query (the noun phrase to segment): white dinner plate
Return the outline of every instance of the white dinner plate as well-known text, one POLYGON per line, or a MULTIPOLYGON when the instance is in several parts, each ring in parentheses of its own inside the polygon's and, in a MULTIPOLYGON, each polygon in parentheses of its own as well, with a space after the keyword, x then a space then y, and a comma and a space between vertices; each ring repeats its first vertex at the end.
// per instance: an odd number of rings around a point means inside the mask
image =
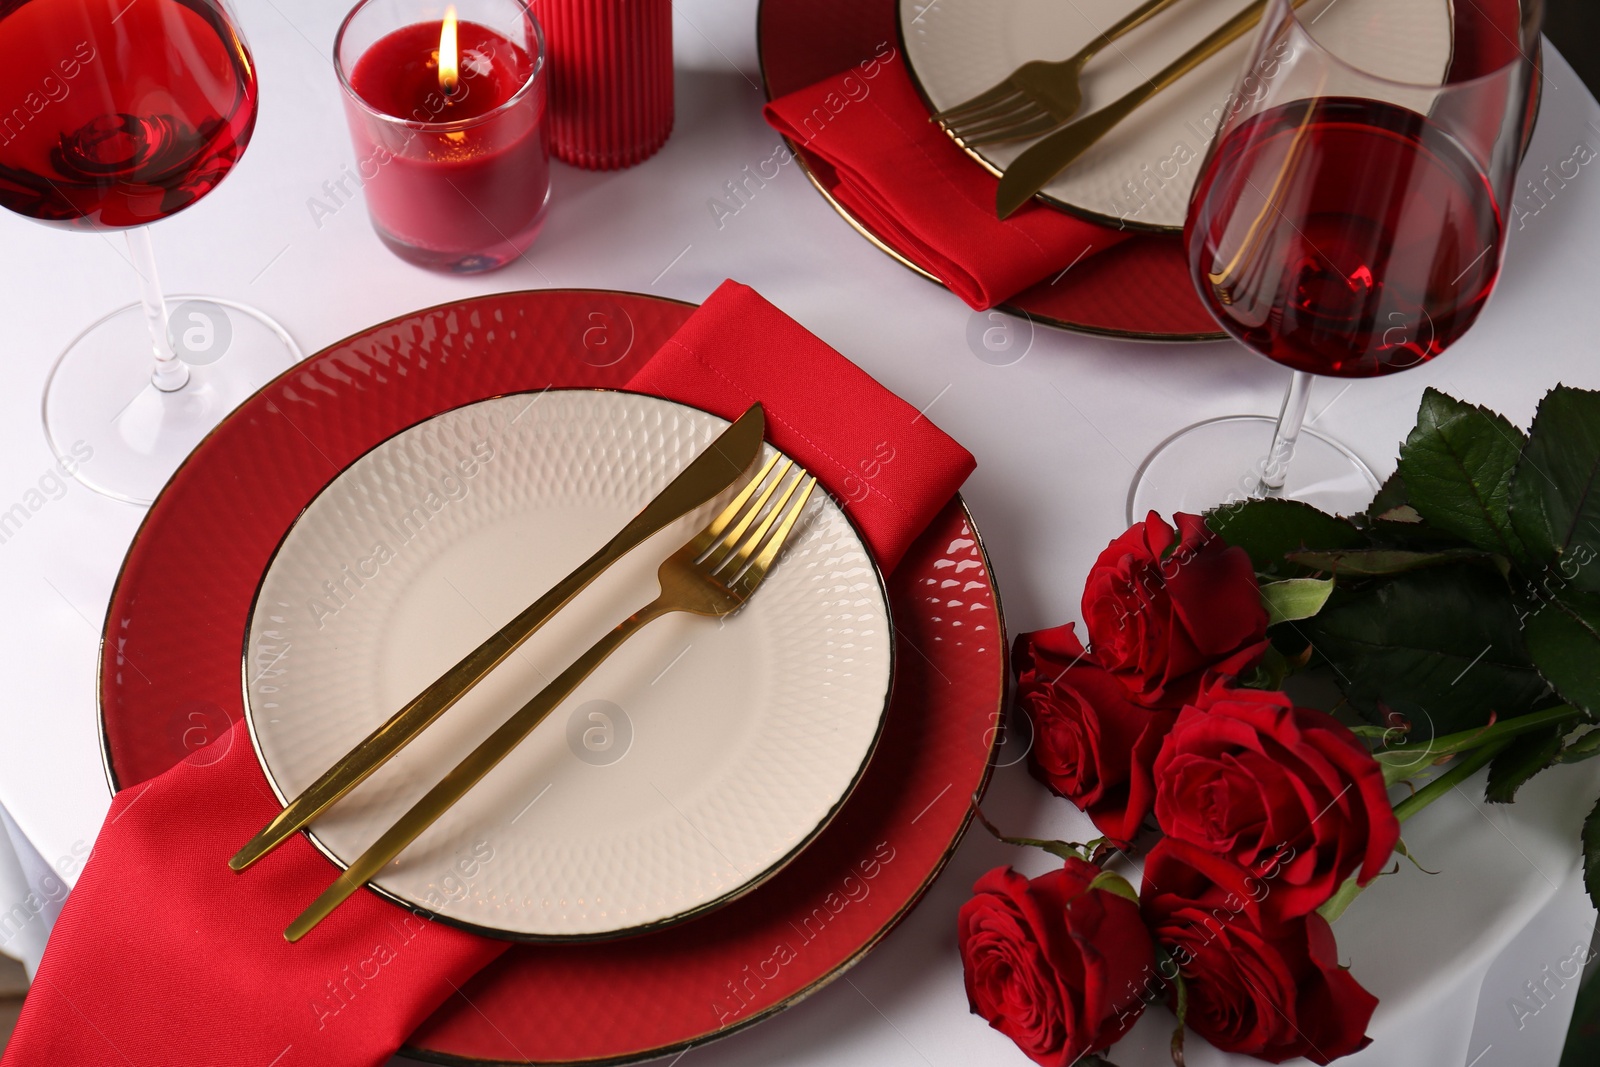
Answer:
MULTIPOLYGON (((733 898, 779 868, 822 828, 856 783, 878 738, 891 683, 892 635, 884 583, 857 531, 834 501, 816 492, 786 550, 744 610, 722 621, 676 614, 657 620, 620 649, 470 793, 411 845, 373 885, 412 910, 495 936, 529 939, 614 936, 685 918, 733 898)), ((611 537, 727 426, 725 419, 647 395, 595 390, 552 390, 483 401, 434 417, 395 436, 355 462, 318 495, 287 533, 261 583, 246 636, 244 682, 249 723, 260 760, 280 800, 299 793, 378 724, 611 537)), ((609 570, 405 750, 312 824, 313 841, 339 865, 346 866, 479 741, 599 636, 656 595, 656 567, 731 497, 733 490, 664 530, 609 570)))
MULTIPOLYGON (((1071 213, 1111 225, 1165 232, 1180 231, 1208 148, 1253 47, 1254 30, 1143 105, 1041 191, 1045 201, 1071 213)), ((994 86, 1026 61, 1067 59, 1143 0, 898 0, 899 26, 909 71, 934 110, 950 108, 994 86)), ((1332 0, 1308 0, 1300 10, 1317 41, 1372 74, 1398 81, 1422 83, 1444 79, 1452 56, 1452 0, 1385 0, 1381 3, 1332 0)), ((1083 97, 1078 117, 1105 106, 1148 79, 1249 4, 1250 0, 1182 0, 1098 52, 1079 79, 1083 97)), ((977 147, 968 153, 997 175, 1035 141, 977 147)), ((1415 94, 1424 113, 1432 93, 1415 94)))

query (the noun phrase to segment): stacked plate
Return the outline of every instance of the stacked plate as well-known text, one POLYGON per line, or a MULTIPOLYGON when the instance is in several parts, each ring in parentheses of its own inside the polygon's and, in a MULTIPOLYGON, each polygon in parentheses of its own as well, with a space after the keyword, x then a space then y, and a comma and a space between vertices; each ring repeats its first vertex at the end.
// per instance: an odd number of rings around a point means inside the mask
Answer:
MULTIPOLYGON (((493 772, 387 868, 374 888, 408 909, 485 935, 521 941, 414 1034, 407 1055, 450 1063, 633 1062, 697 1044, 763 1018, 824 985, 883 937, 919 899, 967 827, 970 797, 987 783, 1005 687, 1005 639, 988 563, 965 507, 953 501, 887 579, 840 508, 819 493, 774 570, 743 612, 724 621, 678 616, 657 621, 603 666, 493 772)), ((688 305, 625 293, 544 291, 495 295, 432 309, 361 332, 296 367, 245 403, 200 445, 152 508, 127 559, 110 608, 102 651, 101 704, 107 771, 113 789, 138 784, 215 741, 246 714, 268 784, 288 799, 415 693, 604 542, 727 425, 719 418, 677 403, 617 390, 693 310, 688 305), (628 340, 623 357, 587 344, 597 320, 628 340)), ((681 519, 606 573, 428 731, 314 824, 316 844, 343 865, 576 652, 654 595, 656 563, 703 524, 720 499, 681 519)))

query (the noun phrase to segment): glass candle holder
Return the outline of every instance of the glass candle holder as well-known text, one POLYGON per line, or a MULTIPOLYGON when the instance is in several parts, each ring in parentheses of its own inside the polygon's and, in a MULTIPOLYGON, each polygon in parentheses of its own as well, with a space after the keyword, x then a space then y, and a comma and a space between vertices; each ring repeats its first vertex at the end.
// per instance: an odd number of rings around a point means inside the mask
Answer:
POLYGON ((550 186, 544 39, 540 26, 523 0, 462 0, 448 5, 418 0, 363 0, 346 17, 335 40, 334 56, 356 155, 356 167, 372 224, 383 243, 400 258, 428 269, 469 274, 496 269, 519 257, 534 241, 544 221, 550 186))

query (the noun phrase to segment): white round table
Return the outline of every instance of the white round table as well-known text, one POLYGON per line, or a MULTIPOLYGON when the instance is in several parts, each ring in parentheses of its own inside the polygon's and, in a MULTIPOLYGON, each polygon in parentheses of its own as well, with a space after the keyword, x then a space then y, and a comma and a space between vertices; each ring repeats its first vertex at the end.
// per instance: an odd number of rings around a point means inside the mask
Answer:
MULTIPOLYGON (((308 353, 365 326, 415 308, 494 290, 562 286, 622 288, 699 301, 727 276, 750 284, 971 448, 980 465, 964 492, 987 537, 1013 634, 1075 618, 1083 577, 1097 552, 1122 529, 1126 487, 1137 463, 1172 430, 1205 417, 1275 410, 1288 373, 1229 343, 1161 347, 1036 329, 1024 359, 998 368, 968 348, 970 311, 957 299, 892 262, 835 215, 792 163, 730 215, 720 198, 745 167, 773 158, 779 138, 761 121, 752 0, 683 0, 675 24, 680 65, 676 130, 660 155, 633 170, 605 175, 556 166, 550 221, 526 262, 476 279, 434 275, 404 265, 377 243, 349 170, 354 165, 329 54, 343 6, 304 0, 268 0, 240 12, 260 68, 262 107, 256 135, 238 170, 202 203, 153 229, 167 291, 203 291, 245 301, 278 318, 308 353)), ((109 805, 95 715, 95 653, 111 585, 143 511, 56 480, 39 421, 39 398, 49 362, 84 325, 136 294, 120 238, 61 233, 0 212, 0 285, 7 321, 0 427, 0 649, 8 697, 0 706, 0 801, 46 863, 75 875, 109 805)), ((1380 999, 1370 1050, 1344 1061, 1355 1067, 1554 1067, 1578 984, 1548 982, 1591 937, 1595 919, 1578 879, 1577 827, 1600 788, 1600 767, 1559 768, 1527 787, 1514 807, 1486 807, 1476 782, 1407 824, 1407 843, 1433 876, 1408 865, 1364 894, 1336 926, 1342 958, 1380 999), (1543 983, 1544 1000, 1530 1001, 1525 982, 1543 983)), ((1556 382, 1600 388, 1595 238, 1600 236, 1600 166, 1552 179, 1580 144, 1600 149, 1600 106, 1551 48, 1544 107, 1518 203, 1504 279, 1478 326, 1442 359, 1400 376, 1364 381, 1319 380, 1311 401, 1312 425, 1349 443, 1383 475, 1427 385, 1494 407, 1525 426, 1539 397, 1556 382)), ((997 844, 977 830, 905 926, 838 982, 768 1023, 679 1057, 691 1065, 1020 1065, 1029 1061, 967 1010, 955 942, 954 914, 980 872, 1003 862, 1037 874, 1053 861, 997 844)), ((1083 839, 1087 822, 1012 764, 998 771, 985 811, 1011 833, 1083 839)), ((1115 1052, 1120 1067, 1163 1067, 1172 1017, 1153 1009, 1115 1052)), ((1257 1062, 1221 1056, 1196 1037, 1187 1046, 1193 1067, 1257 1062)))

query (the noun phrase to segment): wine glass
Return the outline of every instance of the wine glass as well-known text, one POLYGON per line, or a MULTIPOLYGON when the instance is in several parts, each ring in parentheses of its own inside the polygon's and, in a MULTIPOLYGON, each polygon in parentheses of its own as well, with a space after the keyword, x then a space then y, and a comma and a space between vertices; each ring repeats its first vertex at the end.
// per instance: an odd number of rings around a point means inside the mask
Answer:
POLYGON ((1439 14, 1452 40, 1432 42, 1450 72, 1434 82, 1396 80, 1363 70, 1361 52, 1427 50, 1426 38, 1375 43, 1359 33, 1378 0, 1268 0, 1263 23, 1193 193, 1184 236, 1191 273, 1203 301, 1225 331, 1256 352, 1294 371, 1279 417, 1236 416, 1204 421, 1167 438, 1141 466, 1129 494, 1129 520, 1150 511, 1199 511, 1254 496, 1290 497, 1342 514, 1364 510, 1379 484, 1349 447, 1303 426, 1313 376, 1369 377, 1393 373, 1433 360, 1475 323, 1498 278, 1505 244, 1505 216, 1528 131, 1543 0, 1479 0, 1439 14))
POLYGON ((148 503, 202 436, 244 398, 302 355, 281 326, 242 304, 214 298, 175 297, 171 308, 159 285, 147 225, 184 209, 213 189, 236 164, 249 140, 258 114, 255 66, 225 0, 0 0, 0 102, 16 105, 0 113, 0 206, 42 223, 83 231, 125 230, 129 258, 140 281, 141 300, 93 323, 58 357, 47 379, 42 410, 47 439, 61 466, 97 492, 134 503, 148 503))

